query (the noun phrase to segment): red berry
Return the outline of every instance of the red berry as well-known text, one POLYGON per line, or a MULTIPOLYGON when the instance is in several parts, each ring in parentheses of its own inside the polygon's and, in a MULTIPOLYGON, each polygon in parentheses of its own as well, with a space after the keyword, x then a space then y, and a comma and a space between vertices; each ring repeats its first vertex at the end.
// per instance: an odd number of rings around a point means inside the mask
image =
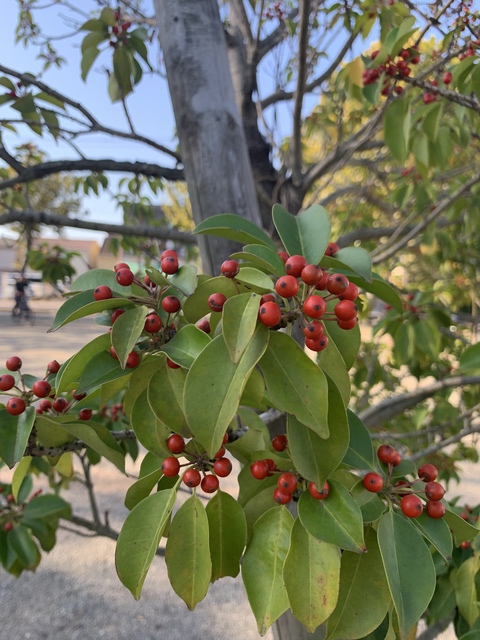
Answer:
POLYGON ((310 494, 314 499, 321 500, 325 499, 329 494, 330 488, 328 482, 325 482, 321 491, 319 492, 314 482, 310 482, 308 489, 310 494))
POLYGON ((155 285, 151 279, 150 279, 148 275, 145 275, 143 280, 146 285, 150 287, 155 286, 155 285))
POLYGON ((266 302, 276 302, 277 299, 276 298, 274 294, 270 293, 266 294, 263 294, 261 297, 260 301, 260 305, 264 304, 266 302))
POLYGON ((151 314, 147 315, 144 326, 144 330, 149 333, 157 333, 162 328, 163 324, 161 318, 156 314, 151 314))
POLYGON ((392 446, 388 444, 383 444, 378 448, 377 452, 377 456, 380 461, 386 464, 392 463, 395 458, 397 453, 396 449, 392 446))
POLYGON ((307 265, 307 260, 303 256, 299 255, 293 255, 289 257, 285 263, 285 269, 287 274, 295 277, 296 278, 300 276, 302 271, 307 265))
POLYGON ((309 264, 302 270, 301 274, 301 278, 306 284, 311 285, 317 285, 321 278, 323 274, 323 270, 319 266, 315 264, 309 264))
POLYGON ((396 452, 395 455, 394 460, 393 458, 392 463, 393 467, 395 467, 399 465, 402 459, 400 453, 396 452))
POLYGON ((174 250, 168 249, 164 251, 163 251, 160 257, 160 260, 162 260, 166 258, 172 258, 178 261, 178 255, 176 251, 174 250))
POLYGON ((468 541, 463 541, 460 546, 463 549, 469 549, 470 547, 470 542, 468 541))
POLYGON ((402 512, 406 516, 410 518, 415 518, 421 515, 423 511, 423 504, 419 497, 413 494, 410 494, 403 497, 400 504, 402 512))
POLYGON ((117 282, 122 286, 129 286, 133 283, 134 279, 134 275, 132 271, 128 268, 122 268, 117 271, 115 277, 117 282))
POLYGON ((317 340, 324 335, 324 326, 322 322, 318 320, 313 320, 307 324, 302 330, 306 337, 313 340, 317 340))
POLYGON ((418 470, 418 477, 423 480, 427 483, 436 480, 437 476, 438 476, 438 472, 437 468, 433 465, 428 463, 421 466, 418 470))
POLYGON ((51 373, 56 374, 59 370, 61 365, 55 360, 48 363, 47 368, 48 373, 51 373))
POLYGON ((213 457, 214 459, 218 459, 224 457, 226 450, 224 446, 222 445, 220 448, 213 457))
POLYGON ((431 481, 426 484, 425 489, 425 494, 428 500, 433 501, 437 501, 441 500, 444 496, 445 490, 442 485, 437 482, 431 481))
POLYGON ((167 256, 161 260, 161 267, 162 271, 168 275, 174 274, 178 271, 179 265, 178 260, 171 256, 167 256))
POLYGON ((320 296, 316 295, 311 296, 307 297, 303 304, 302 308, 304 313, 308 316, 312 318, 317 319, 322 317, 326 310, 326 304, 324 298, 320 296))
POLYGON ((363 484, 366 489, 371 492, 376 493, 382 490, 383 486, 383 478, 378 474, 374 472, 369 472, 371 473, 367 473, 363 479, 363 484))
POLYGON ((92 416, 93 412, 92 409, 86 408, 82 409, 81 409, 78 415, 79 419, 82 420, 90 420, 92 416))
POLYGON ((347 322, 352 320, 356 318, 357 312, 357 306, 352 301, 348 300, 342 300, 336 304, 334 308, 334 312, 336 316, 339 321, 347 322))
POLYGON ((169 368, 176 369, 181 368, 181 365, 178 364, 173 361, 169 358, 167 357, 166 363, 169 368))
POLYGON ((353 320, 343 321, 337 320, 337 324, 341 329, 346 330, 350 330, 354 328, 357 324, 358 323, 358 319, 356 318, 351 319, 353 320))
POLYGON ((332 256, 336 254, 339 250, 339 248, 338 244, 333 242, 329 242, 325 251, 324 255, 328 256, 332 256))
POLYGON ((217 476, 223 477, 227 477, 231 472, 233 467, 231 462, 228 458, 222 457, 223 458, 216 459, 213 466, 213 469, 217 476))
POLYGON ((113 325, 116 320, 117 320, 119 316, 123 314, 125 311, 122 309, 115 309, 110 315, 110 320, 113 325))
POLYGON ((221 312, 225 303, 227 299, 225 295, 221 293, 215 293, 210 295, 208 299, 208 305, 211 310, 215 312, 221 312))
POLYGON ((118 356, 114 347, 112 345, 109 350, 110 355, 115 359, 118 359, 118 356))
POLYGON ((187 486, 192 488, 196 487, 200 484, 201 480, 201 476, 198 470, 193 468, 188 468, 185 472, 183 476, 183 481, 187 486))
POLYGON ((317 285, 316 284, 316 289, 320 291, 323 291, 327 289, 327 283, 330 276, 329 272, 324 271, 322 275, 317 285))
POLYGON ((348 279, 345 275, 341 274, 333 274, 328 277, 327 283, 327 289, 331 294, 336 295, 342 294, 347 288, 349 283, 348 279))
POLYGON ((180 467, 180 464, 177 458, 170 456, 163 461, 161 466, 163 474, 168 477, 174 477, 178 475, 180 467))
POLYGON ((164 311, 168 313, 176 313, 180 309, 181 305, 180 301, 176 296, 170 295, 162 299, 161 304, 164 311))
POLYGON ((6 497, 8 503, 14 503, 15 501, 15 496, 14 498, 13 494, 8 494, 6 497))
POLYGON ((97 302, 98 301, 104 300, 112 298, 112 291, 109 287, 105 285, 101 285, 94 290, 94 298, 97 302))
POLYGON ((283 492, 280 488, 276 488, 273 494, 274 499, 277 503, 282 504, 286 504, 291 501, 292 497, 292 494, 283 492))
POLYGON ((318 352, 323 351, 328 345, 328 337, 325 335, 323 335, 316 339, 306 338, 305 343, 306 347, 313 351, 318 352))
POLYGON ((285 450, 288 444, 287 436, 282 434, 274 437, 271 442, 273 449, 279 452, 281 452, 285 450))
POLYGON ((115 273, 116 273, 121 269, 126 269, 130 270, 130 268, 128 264, 124 262, 122 262, 115 265, 114 268, 115 273))
POLYGON ((223 437, 222 443, 223 445, 227 444, 229 440, 229 436, 228 432, 226 432, 223 437))
POLYGON ((281 297, 285 298, 289 298, 294 297, 297 293, 299 288, 299 284, 297 278, 291 275, 287 275, 279 278, 275 284, 275 290, 281 297))
POLYGON ((12 522, 5 522, 2 526, 4 531, 7 532, 11 531, 12 530, 14 526, 12 522))
POLYGON ((443 78, 442 79, 444 84, 447 85, 451 83, 453 79, 453 76, 451 72, 447 71, 443 74, 443 78))
POLYGON ((11 389, 15 386, 15 380, 13 376, 9 374, 2 374, 4 375, 0 375, 0 391, 8 391, 11 389))
POLYGON ((140 358, 138 353, 134 351, 132 351, 128 356, 126 362, 126 367, 131 368, 133 368, 137 367, 140 361, 140 358))
POLYGON ((264 460, 258 460, 253 462, 250 466, 250 471, 252 475, 255 479, 261 480, 267 477, 269 472, 269 468, 268 463, 264 460))
POLYGON ((69 405, 69 403, 67 399, 63 397, 57 397, 59 398, 55 398, 52 404, 52 408, 59 413, 63 413, 67 408, 69 405))
POLYGON ((50 400, 46 399, 44 399, 39 403, 39 407, 42 412, 44 412, 52 408, 52 404, 50 400))
POLYGON ((210 323, 208 319, 202 319, 197 323, 197 327, 204 332, 208 334, 211 332, 211 328, 210 323))
POLYGON ((51 385, 45 380, 38 380, 32 385, 32 390, 35 395, 40 398, 46 398, 50 394, 51 390, 51 385))
POLYGON ((278 255, 282 260, 285 264, 289 257, 288 254, 284 251, 280 251, 279 250, 278 255))
POLYGON ((277 485, 282 492, 292 494, 296 490, 297 486, 297 479, 294 474, 289 472, 285 472, 280 475, 277 481, 277 485))
POLYGON ((239 263, 235 260, 227 260, 222 263, 221 268, 221 272, 225 277, 230 278, 234 278, 238 274, 239 270, 239 263))
POLYGON ((437 519, 441 518, 445 515, 446 509, 443 503, 439 501, 433 501, 429 500, 426 505, 426 510, 428 515, 433 518, 437 519))
POLYGON ((260 307, 258 313, 258 320, 263 324, 269 327, 273 327, 280 323, 281 317, 281 312, 280 308, 276 302, 264 302, 260 307))
POLYGON ((17 371, 21 368, 22 364, 22 360, 18 357, 16 356, 12 356, 6 360, 6 368, 10 371, 17 371))
POLYGON ((7 401, 6 405, 6 409, 9 414, 16 416, 21 414, 26 410, 26 405, 25 401, 21 398, 12 397, 7 401))
POLYGON ((172 434, 167 440, 167 448, 173 453, 178 454, 184 451, 185 446, 185 442, 182 436, 178 434, 172 434))
POLYGON ((212 474, 207 474, 209 475, 205 475, 201 482, 201 489, 206 493, 214 493, 219 487, 219 482, 218 477, 212 474))
POLYGON ((349 282, 348 286, 347 287, 339 297, 340 300, 346 300, 355 301, 359 294, 359 290, 357 286, 353 282, 349 282))

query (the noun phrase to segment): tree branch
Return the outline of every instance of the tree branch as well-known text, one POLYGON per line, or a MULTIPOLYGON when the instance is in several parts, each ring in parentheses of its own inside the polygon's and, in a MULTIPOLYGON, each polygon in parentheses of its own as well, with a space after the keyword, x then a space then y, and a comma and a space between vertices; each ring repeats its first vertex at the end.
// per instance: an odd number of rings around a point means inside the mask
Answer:
POLYGON ((294 95, 293 118, 293 126, 291 142, 292 162, 292 181, 295 186, 301 183, 302 158, 302 138, 301 134, 302 124, 302 111, 307 73, 307 60, 309 35, 310 0, 303 0, 300 4, 300 17, 298 55, 298 69, 297 84, 294 95))
POLYGON ((235 23, 241 31, 243 37, 249 46, 253 44, 253 38, 249 20, 244 5, 243 0, 231 0, 230 4, 231 6, 231 10, 235 15, 235 23))
POLYGON ((460 441, 467 436, 476 433, 480 433, 480 425, 476 424, 463 429, 456 434, 444 439, 409 456, 406 459, 414 461, 438 452, 439 451, 450 445, 460 441))

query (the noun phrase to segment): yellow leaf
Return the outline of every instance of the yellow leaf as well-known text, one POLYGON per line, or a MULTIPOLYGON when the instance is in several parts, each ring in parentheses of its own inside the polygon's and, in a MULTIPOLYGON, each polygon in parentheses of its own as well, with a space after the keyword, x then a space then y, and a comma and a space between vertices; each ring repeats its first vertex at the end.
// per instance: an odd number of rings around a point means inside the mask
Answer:
POLYGON ((366 69, 360 56, 354 60, 348 65, 348 72, 349 78, 354 85, 361 87, 363 87, 362 73, 366 69))

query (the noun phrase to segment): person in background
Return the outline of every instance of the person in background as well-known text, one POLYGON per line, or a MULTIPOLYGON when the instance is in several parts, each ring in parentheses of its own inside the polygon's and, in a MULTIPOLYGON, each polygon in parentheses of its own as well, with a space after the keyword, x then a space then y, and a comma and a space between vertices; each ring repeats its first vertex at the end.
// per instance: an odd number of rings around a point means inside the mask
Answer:
POLYGON ((18 310, 23 309, 28 312, 29 310, 27 299, 27 291, 29 286, 28 282, 23 275, 20 275, 15 284, 15 306, 13 310, 14 313, 20 311, 18 310))

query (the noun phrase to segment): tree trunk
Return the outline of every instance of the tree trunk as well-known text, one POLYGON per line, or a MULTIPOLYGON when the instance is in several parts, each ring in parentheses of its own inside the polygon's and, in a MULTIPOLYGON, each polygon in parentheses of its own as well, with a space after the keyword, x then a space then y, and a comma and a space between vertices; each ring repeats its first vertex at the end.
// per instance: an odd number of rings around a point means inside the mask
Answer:
MULTIPOLYGON (((243 127, 237 107, 229 68, 226 42, 216 0, 155 0, 156 15, 180 144, 181 151, 194 219, 197 224, 209 216, 221 213, 235 213, 261 226, 261 220, 243 127)), ((204 269, 218 274, 220 265, 238 246, 219 238, 201 236, 200 249, 204 269)))

